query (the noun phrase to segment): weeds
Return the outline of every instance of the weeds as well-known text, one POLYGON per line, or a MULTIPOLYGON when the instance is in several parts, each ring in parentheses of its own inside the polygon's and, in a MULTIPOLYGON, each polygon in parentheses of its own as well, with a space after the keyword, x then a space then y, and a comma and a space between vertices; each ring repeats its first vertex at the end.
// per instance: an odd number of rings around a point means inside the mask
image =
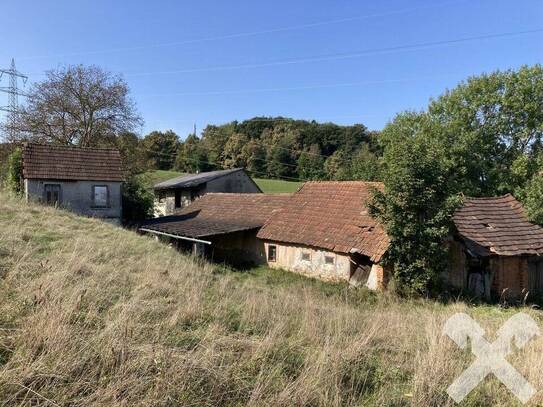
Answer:
MULTIPOLYGON (((515 310, 482 305, 470 307, 461 302, 434 302, 423 300, 401 300, 389 294, 377 294, 339 284, 333 285, 265 267, 241 271, 217 266, 180 254, 149 238, 96 221, 0 196, 0 221, 0 403, 7 406, 52 405, 172 406, 176 405, 327 406, 360 405, 429 406, 454 405, 444 390, 472 360, 470 352, 459 349, 440 333, 445 319, 459 310, 474 315, 491 335, 515 310)), ((509 360, 537 387, 543 386, 541 343, 539 339, 509 360)), ((516 401, 501 384, 489 379, 466 399, 466 405, 510 405, 516 401)), ((524 309, 541 322, 540 311, 524 309)))

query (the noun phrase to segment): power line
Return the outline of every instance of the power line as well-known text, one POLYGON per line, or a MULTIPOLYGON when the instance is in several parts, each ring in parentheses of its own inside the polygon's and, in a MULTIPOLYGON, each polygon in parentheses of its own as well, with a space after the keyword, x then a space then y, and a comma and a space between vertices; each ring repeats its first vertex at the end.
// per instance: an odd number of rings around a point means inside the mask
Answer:
POLYGON ((417 11, 442 7, 466 2, 469 0, 455 0, 413 8, 403 9, 382 13, 378 13, 356 16, 326 20, 310 23, 292 26, 280 27, 263 30, 248 32, 243 32, 214 36, 155 44, 121 47, 98 50, 94 50, 51 55, 46 55, 30 56, 19 58, 23 60, 77 56, 101 54, 106 53, 115 53, 129 51, 135 51, 148 49, 169 47, 215 41, 248 37, 276 33, 293 31, 316 27, 350 22, 395 15, 411 13, 417 11))
POLYGON ((18 110, 18 96, 23 94, 19 92, 17 82, 18 78, 21 78, 24 85, 29 77, 17 71, 14 60, 12 57, 10 69, 0 69, 0 81, 4 75, 9 76, 9 86, 5 87, 0 87, 0 92, 8 93, 8 105, 6 106, 0 107, 0 110, 4 111, 8 113, 6 120, 6 127, 8 131, 8 136, 9 140, 15 140, 17 135, 17 130, 16 125, 18 110))
POLYGON ((543 28, 537 28, 537 29, 481 35, 447 40, 417 43, 388 47, 370 49, 347 53, 328 54, 285 60, 278 60, 273 62, 205 67, 162 71, 151 71, 128 74, 125 76, 142 76, 205 72, 244 69, 251 69, 267 67, 291 65, 314 62, 320 62, 337 60, 352 59, 379 54, 388 54, 392 53, 413 51, 463 43, 475 41, 503 38, 533 34, 543 32, 543 28))
POLYGON ((254 93, 271 92, 281 91, 302 90, 324 89, 344 87, 356 87, 380 84, 409 82, 435 78, 439 78, 452 76, 452 74, 444 74, 442 75, 437 75, 419 76, 407 78, 367 81, 317 85, 312 85, 293 87, 262 88, 258 89, 215 91, 193 92, 178 92, 168 93, 146 94, 142 93, 134 95, 136 96, 164 97, 167 96, 196 96, 219 95, 254 93))

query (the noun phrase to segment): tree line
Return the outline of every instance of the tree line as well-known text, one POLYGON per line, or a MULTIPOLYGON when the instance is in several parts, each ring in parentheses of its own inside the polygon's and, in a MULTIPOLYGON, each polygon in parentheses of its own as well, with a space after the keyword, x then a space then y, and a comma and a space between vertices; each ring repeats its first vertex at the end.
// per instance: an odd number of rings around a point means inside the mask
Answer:
POLYGON ((192 133, 183 141, 172 131, 150 133, 141 140, 142 160, 146 160, 146 167, 156 169, 173 169, 184 172, 194 172, 233 168, 245 168, 248 172, 257 177, 287 179, 316 180, 366 179, 373 180, 378 178, 378 154, 377 133, 368 131, 364 125, 341 126, 331 123, 323 123, 279 117, 273 118, 258 117, 240 122, 235 121, 221 125, 208 125, 199 137, 192 133))

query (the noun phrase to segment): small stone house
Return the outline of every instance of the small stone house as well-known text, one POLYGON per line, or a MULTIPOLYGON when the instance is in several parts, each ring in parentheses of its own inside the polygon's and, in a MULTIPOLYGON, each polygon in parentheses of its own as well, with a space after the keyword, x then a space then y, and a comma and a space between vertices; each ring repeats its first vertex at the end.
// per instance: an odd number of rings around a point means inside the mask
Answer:
POLYGON ((261 264, 266 263, 266 259, 263 242, 256 237, 258 231, 268 219, 276 213, 290 198, 291 194, 235 193, 208 193, 182 209, 175 215, 166 216, 148 220, 140 228, 140 232, 152 234, 170 242, 180 249, 188 250, 216 261, 224 261, 235 264, 261 264))
POLYGON ((450 251, 448 282, 459 289, 468 289, 477 295, 487 299, 496 298, 523 298, 531 294, 543 294, 543 228, 530 222, 527 218, 522 206, 511 194, 498 197, 484 198, 466 198, 463 204, 453 217, 456 233, 449 243, 450 251))
POLYGON ((235 169, 221 170, 187 175, 175 178, 159 183, 154 186, 155 198, 154 212, 156 217, 160 216, 171 215, 190 204, 199 197, 211 192, 234 193, 262 193, 261 189, 242 168, 235 169))
POLYGON ((116 223, 120 223, 122 211, 122 202, 121 187, 124 178, 119 150, 98 148, 82 148, 67 146, 28 143, 23 146, 23 167, 24 193, 27 200, 35 200, 46 204, 64 207, 82 215, 99 218, 116 223))
POLYGON ((383 289, 386 285, 389 275, 381 266, 381 260, 389 245, 389 240, 384 230, 368 213, 366 204, 375 188, 379 189, 383 187, 381 183, 354 181, 341 182, 306 182, 282 208, 269 219, 256 236, 263 240, 268 263, 270 267, 283 269, 328 281, 347 281, 355 285, 364 285, 371 289, 383 289))

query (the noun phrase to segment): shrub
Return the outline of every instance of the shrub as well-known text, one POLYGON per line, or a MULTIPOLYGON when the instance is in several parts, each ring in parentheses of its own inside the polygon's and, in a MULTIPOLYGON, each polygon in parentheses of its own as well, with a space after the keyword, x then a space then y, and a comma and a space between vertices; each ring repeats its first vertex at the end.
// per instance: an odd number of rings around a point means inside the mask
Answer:
POLYGON ((9 190, 14 193, 18 195, 22 194, 23 186, 23 173, 22 152, 20 148, 16 148, 10 155, 8 159, 7 176, 6 183, 9 190))
POLYGON ((153 193, 147 188, 144 180, 137 176, 132 176, 127 180, 123 186, 123 222, 126 224, 133 224, 152 216, 154 199, 153 193))

